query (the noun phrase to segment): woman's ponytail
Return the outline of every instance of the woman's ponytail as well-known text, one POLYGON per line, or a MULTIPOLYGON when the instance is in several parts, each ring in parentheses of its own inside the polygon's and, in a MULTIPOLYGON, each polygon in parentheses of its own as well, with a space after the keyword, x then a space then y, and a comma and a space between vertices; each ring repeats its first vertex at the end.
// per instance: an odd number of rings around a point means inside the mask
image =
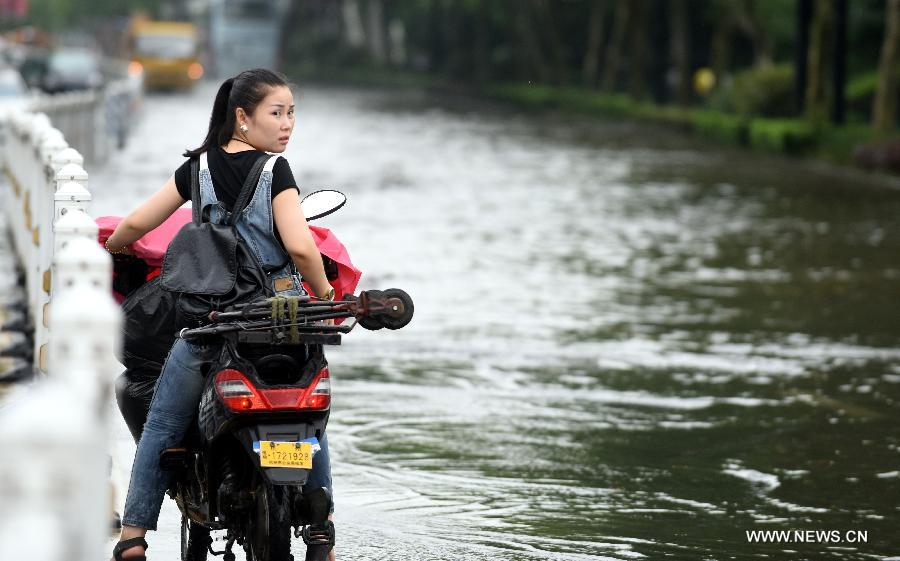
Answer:
POLYGON ((207 134, 201 146, 193 150, 185 150, 184 157, 195 157, 217 146, 224 144, 230 137, 233 130, 235 117, 229 110, 229 101, 235 78, 229 78, 223 82, 218 91, 214 101, 207 134))

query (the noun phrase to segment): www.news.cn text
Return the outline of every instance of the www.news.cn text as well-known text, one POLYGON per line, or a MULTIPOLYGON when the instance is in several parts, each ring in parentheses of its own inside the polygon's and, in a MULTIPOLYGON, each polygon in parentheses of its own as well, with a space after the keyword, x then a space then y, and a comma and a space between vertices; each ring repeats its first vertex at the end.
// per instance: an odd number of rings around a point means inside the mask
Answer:
POLYGON ((745 532, 748 543, 816 543, 839 544, 863 544, 868 542, 868 530, 851 530, 847 531, 833 530, 747 530, 745 532))

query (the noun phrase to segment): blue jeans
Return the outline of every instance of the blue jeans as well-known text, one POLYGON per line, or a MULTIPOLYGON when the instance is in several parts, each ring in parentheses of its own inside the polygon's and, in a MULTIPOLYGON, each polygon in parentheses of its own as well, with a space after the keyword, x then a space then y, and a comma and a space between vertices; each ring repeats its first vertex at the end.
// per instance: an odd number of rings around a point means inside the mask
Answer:
MULTIPOLYGON (((217 357, 220 351, 220 345, 199 346, 177 338, 171 349, 156 385, 149 412, 136 452, 122 520, 123 524, 155 531, 162 502, 173 475, 160 469, 159 462, 160 454, 165 449, 179 446, 197 414, 199 402, 205 381, 201 374, 201 365, 217 357)), ((324 486, 333 494, 327 437, 324 432, 320 441, 321 449, 313 458, 313 468, 303 489, 304 493, 324 486)))

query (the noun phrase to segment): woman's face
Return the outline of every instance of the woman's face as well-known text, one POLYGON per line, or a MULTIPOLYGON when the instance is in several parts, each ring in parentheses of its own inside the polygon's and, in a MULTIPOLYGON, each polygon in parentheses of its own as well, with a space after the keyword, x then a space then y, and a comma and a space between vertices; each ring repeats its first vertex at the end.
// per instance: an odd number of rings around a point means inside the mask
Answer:
POLYGON ((252 115, 248 115, 242 111, 238 111, 237 130, 235 136, 246 138, 249 143, 259 150, 276 153, 284 152, 286 148, 295 123, 293 94, 287 86, 276 86, 271 88, 268 94, 259 104, 252 115), (240 126, 243 122, 247 127, 246 133, 241 133, 240 126))

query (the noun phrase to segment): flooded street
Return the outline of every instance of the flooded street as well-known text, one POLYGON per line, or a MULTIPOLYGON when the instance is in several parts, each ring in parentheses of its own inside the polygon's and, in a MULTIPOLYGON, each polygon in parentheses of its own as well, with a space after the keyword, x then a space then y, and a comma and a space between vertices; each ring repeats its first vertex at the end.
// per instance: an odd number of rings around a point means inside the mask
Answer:
MULTIPOLYGON (((416 302, 414 322, 401 331, 354 331, 328 353, 335 390, 329 429, 335 480, 338 560, 837 559, 900 559, 900 427, 897 420, 900 403, 900 191, 802 162, 721 150, 663 130, 555 116, 535 117, 455 98, 432 98, 416 93, 307 88, 298 100, 297 128, 286 154, 303 194, 318 188, 339 188, 350 198, 343 210, 316 223, 338 233, 363 275, 361 288, 403 287, 416 302), (861 531, 867 542, 748 544, 747 530, 861 531)), ((102 169, 91 170, 92 215, 124 214, 161 186, 205 134, 215 89, 207 84, 191 94, 148 96, 130 144, 102 169)), ((180 514, 167 499, 158 531, 149 536, 151 559, 176 559, 180 514)), ((135 445, 115 410, 115 476, 122 504, 135 445)))

